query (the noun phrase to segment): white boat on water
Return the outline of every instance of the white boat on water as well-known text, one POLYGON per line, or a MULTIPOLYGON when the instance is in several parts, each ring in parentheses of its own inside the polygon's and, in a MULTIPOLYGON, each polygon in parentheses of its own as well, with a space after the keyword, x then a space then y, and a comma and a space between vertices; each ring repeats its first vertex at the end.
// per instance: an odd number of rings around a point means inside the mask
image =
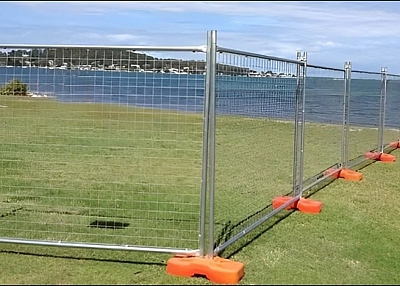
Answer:
POLYGON ((249 72, 248 75, 250 77, 262 77, 262 75, 260 73, 256 72, 249 72))
POLYGON ((188 74, 188 72, 180 70, 176 68, 172 68, 168 69, 169 73, 178 74, 188 74))

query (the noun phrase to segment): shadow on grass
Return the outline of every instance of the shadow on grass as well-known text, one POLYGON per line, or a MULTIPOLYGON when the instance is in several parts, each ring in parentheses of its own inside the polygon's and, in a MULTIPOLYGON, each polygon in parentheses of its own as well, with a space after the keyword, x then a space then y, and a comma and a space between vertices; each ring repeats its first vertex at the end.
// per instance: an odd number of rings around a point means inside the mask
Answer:
MULTIPOLYGON (((282 210, 240 239, 221 251, 218 255, 228 259, 237 254, 250 244, 289 216, 297 210, 282 210)), ((230 221, 227 222, 222 229, 215 243, 214 248, 228 241, 229 239, 243 231, 254 223, 265 217, 268 213, 272 211, 272 204, 270 204, 250 215, 244 219, 234 224, 230 221)), ((335 179, 331 179, 327 178, 327 179, 315 184, 315 185, 303 193, 303 198, 309 198, 335 181, 335 179)), ((360 170, 370 165, 376 161, 372 160, 363 160, 363 155, 353 160, 359 160, 360 162, 353 166, 353 170, 360 170)), ((307 180, 307 183, 311 183, 321 177, 327 169, 307 180)), ((293 192, 289 192, 284 196, 291 196, 293 192)))
MULTIPOLYGON (((255 229, 246 236, 229 246, 218 254, 220 256, 229 259, 240 252, 246 247, 256 240, 265 233, 276 225, 281 221, 290 216, 296 210, 285 211, 282 211, 262 224, 261 226, 255 229)), ((235 231, 235 229, 240 228, 240 225, 236 224, 228 228, 231 233, 239 233, 240 229, 235 231)), ((223 243, 231 237, 226 236, 226 240, 222 241, 221 239, 220 243, 223 243)), ((268 206, 268 209, 272 207, 273 206, 268 206)), ((220 244, 215 244, 218 245, 220 244)))

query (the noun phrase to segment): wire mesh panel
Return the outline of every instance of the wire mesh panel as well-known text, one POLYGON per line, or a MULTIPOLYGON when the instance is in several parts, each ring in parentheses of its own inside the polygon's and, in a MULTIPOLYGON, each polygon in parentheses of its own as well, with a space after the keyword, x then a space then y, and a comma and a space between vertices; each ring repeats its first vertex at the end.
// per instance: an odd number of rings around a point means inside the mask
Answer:
POLYGON ((267 214, 272 210, 271 203, 274 197, 290 193, 292 188, 294 119, 296 102, 297 72, 297 64, 249 55, 244 55, 227 52, 219 52, 217 56, 216 99, 217 118, 216 124, 215 203, 215 219, 216 239, 217 243, 223 243, 241 231, 267 214))
POLYGON ((399 126, 400 128, 400 116, 399 112, 400 104, 400 76, 392 75, 387 75, 386 88, 386 94, 385 117, 383 136, 383 144, 386 145, 392 142, 400 141, 399 126))
POLYGON ((306 122, 305 129, 304 164, 304 179, 307 179, 332 166, 341 162, 341 149, 343 125, 343 106, 344 84, 344 70, 335 70, 319 67, 312 67, 308 66, 307 71, 305 103, 305 118, 306 122))
POLYGON ((349 141, 348 152, 350 161, 355 160, 359 158, 364 159, 366 153, 372 150, 377 149, 378 145, 378 132, 380 113, 381 83, 381 73, 371 73, 353 70, 351 76, 351 92, 349 106, 349 131, 348 135, 349 141))
POLYGON ((8 47, 1 53, 0 62, 1 107, 0 148, 1 175, 0 184, 0 237, 54 241, 196 249, 198 245, 199 214, 202 161, 202 132, 205 61, 202 52, 196 60, 191 50, 178 52, 153 52, 111 48, 14 48, 8 47))

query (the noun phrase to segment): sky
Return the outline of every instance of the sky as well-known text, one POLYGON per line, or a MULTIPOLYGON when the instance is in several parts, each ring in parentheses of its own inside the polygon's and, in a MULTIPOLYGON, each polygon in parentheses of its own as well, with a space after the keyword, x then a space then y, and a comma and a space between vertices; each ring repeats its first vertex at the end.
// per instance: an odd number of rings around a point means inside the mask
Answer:
POLYGON ((206 44, 208 30, 217 30, 217 46, 221 47, 288 59, 296 59, 296 51, 306 51, 308 64, 343 69, 345 61, 350 61, 353 69, 378 72, 385 66, 390 74, 400 74, 400 1, 232 1, 76 1, 1 1, 0 8, 2 19, 0 26, 0 44, 70 45, 159 46, 201 46, 206 44))

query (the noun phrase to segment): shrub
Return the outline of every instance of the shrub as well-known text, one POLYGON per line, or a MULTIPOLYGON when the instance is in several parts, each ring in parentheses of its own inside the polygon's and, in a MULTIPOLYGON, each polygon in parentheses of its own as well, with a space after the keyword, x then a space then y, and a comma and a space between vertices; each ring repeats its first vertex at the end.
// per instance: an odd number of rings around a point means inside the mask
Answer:
POLYGON ((28 85, 22 82, 18 79, 14 79, 10 81, 5 85, 0 87, 0 95, 7 95, 24 96, 28 96, 28 85))

